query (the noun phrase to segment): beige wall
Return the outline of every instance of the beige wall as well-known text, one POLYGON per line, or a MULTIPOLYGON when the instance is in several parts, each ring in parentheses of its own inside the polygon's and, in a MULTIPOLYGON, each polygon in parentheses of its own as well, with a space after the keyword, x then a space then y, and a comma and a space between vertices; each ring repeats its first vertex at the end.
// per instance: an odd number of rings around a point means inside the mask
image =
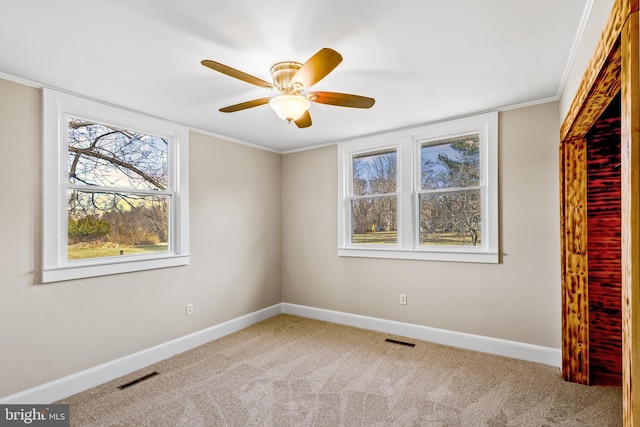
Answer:
POLYGON ((337 152, 334 146, 284 155, 282 166, 282 259, 283 301, 333 310, 558 348, 561 344, 558 173, 558 102, 545 104, 501 113, 499 118, 500 236, 503 261, 500 265, 337 257, 337 152), (399 293, 407 293, 408 305, 399 305, 399 293))
POLYGON ((280 255, 280 187, 281 155, 224 141, 196 133, 191 133, 190 154, 190 188, 191 262, 190 266, 40 285, 35 283, 40 262, 40 182, 41 178, 40 93, 37 89, 0 79, 0 182, 0 305, 0 398, 203 329, 280 302, 281 298, 280 255), (194 303, 194 314, 188 318, 185 314, 186 303, 194 303))
POLYGON ((576 50, 574 61, 569 71, 563 92, 560 98, 560 122, 562 123, 566 115, 584 74, 587 69, 603 30, 607 22, 615 0, 594 0, 592 8, 579 45, 576 50))

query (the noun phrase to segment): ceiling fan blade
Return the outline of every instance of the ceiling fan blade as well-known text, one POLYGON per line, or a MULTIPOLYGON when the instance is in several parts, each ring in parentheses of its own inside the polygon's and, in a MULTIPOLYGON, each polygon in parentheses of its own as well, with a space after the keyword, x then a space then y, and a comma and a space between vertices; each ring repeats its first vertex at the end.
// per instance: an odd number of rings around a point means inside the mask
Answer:
POLYGON ((271 98, 260 98, 252 100, 229 106, 219 109, 220 112, 228 113, 242 110, 262 105, 269 103, 271 98))
POLYGON ((353 108, 371 108, 375 103, 375 99, 358 95, 356 95, 343 93, 318 91, 309 93, 307 97, 310 101, 318 103, 353 108))
POLYGON ((308 110, 299 118, 299 119, 294 122, 298 128, 304 128, 308 127, 312 125, 312 122, 310 114, 308 110))
POLYGON ((201 64, 209 68, 219 72, 254 85, 265 88, 270 89, 275 89, 274 85, 268 82, 261 79, 228 66, 211 60, 202 60, 201 64))
POLYGON ((297 82, 303 84, 306 89, 318 82, 331 72, 342 60, 342 56, 337 52, 329 48, 323 48, 306 61, 293 77, 293 82, 297 82))

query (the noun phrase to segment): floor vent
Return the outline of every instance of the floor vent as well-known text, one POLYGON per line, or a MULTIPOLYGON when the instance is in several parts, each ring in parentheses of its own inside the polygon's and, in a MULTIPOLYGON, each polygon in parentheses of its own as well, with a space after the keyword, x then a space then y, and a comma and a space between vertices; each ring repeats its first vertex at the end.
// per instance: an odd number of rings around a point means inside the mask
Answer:
POLYGON ((401 345, 411 347, 415 347, 415 345, 416 344, 407 342, 391 339, 386 339, 385 342, 401 345))
POLYGON ((153 372, 138 378, 125 384, 121 385, 117 387, 118 389, 123 390, 141 382, 160 374, 156 371, 153 372))

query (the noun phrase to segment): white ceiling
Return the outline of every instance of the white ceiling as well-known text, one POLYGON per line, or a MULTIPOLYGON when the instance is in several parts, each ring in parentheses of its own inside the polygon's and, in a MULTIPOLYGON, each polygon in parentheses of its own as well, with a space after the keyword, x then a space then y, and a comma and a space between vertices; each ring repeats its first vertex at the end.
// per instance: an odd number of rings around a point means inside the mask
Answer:
POLYGON ((84 0, 0 0, 0 73, 129 108, 233 139, 281 151, 286 151, 326 143, 559 96, 576 41, 590 8, 591 0, 315 0, 299 1, 269 0, 113 0, 97 2, 84 0), (365 110, 313 104, 310 109, 314 126, 302 130, 279 119, 267 105, 229 114, 217 112, 220 107, 275 94, 201 66, 201 59, 215 60, 270 82, 269 68, 276 62, 287 60, 303 62, 324 46, 341 52, 344 61, 312 89, 358 94, 376 98, 375 107, 365 110))

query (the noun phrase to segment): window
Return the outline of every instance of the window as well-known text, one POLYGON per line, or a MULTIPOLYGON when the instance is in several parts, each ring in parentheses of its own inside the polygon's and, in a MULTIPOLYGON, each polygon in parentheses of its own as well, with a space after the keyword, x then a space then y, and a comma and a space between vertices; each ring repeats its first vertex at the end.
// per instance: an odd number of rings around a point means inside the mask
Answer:
POLYGON ((339 206, 338 255, 346 256, 499 263, 498 248, 497 160, 497 113, 488 113, 349 141, 339 144, 339 206))
POLYGON ((351 239, 351 244, 395 244, 397 240, 397 174, 397 155, 396 148, 359 154, 352 156, 352 190, 350 198, 352 228, 351 239))
POLYGON ((418 191, 418 206, 419 244, 427 246, 481 246, 481 195, 479 153, 480 143, 480 135, 476 133, 445 139, 420 143, 420 187, 418 191))
POLYGON ((188 131, 184 127, 146 116, 51 90, 45 89, 43 95, 44 182, 43 187, 43 259, 42 282, 48 282, 182 265, 188 264, 188 131))

